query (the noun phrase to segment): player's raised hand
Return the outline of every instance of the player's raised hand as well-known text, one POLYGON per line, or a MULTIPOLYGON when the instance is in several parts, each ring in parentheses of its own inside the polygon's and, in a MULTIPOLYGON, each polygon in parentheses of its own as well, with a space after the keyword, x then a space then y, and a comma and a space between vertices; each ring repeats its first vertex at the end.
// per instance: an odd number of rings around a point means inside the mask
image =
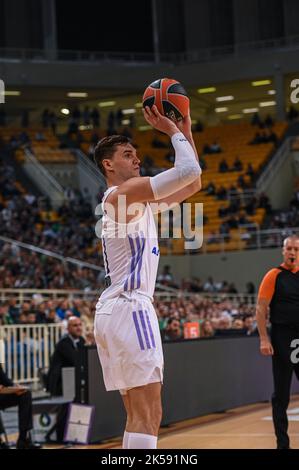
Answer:
POLYGON ((151 126, 160 131, 170 136, 170 137, 179 131, 177 124, 165 116, 161 115, 154 104, 150 109, 147 105, 143 110, 144 118, 151 126))

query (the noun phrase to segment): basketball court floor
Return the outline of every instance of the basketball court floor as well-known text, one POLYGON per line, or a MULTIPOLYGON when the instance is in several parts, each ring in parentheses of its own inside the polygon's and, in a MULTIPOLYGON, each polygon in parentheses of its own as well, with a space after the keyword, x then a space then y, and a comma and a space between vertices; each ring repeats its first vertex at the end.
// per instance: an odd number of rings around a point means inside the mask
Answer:
MULTIPOLYGON (((226 412, 214 414, 188 420, 162 428, 160 432, 158 447, 161 449, 275 449, 276 445, 271 414, 271 407, 269 403, 261 403, 226 411, 226 412)), ((289 432, 292 449, 299 449, 299 396, 295 395, 291 400, 288 411, 289 423, 289 432)), ((121 438, 116 438, 99 444, 95 444, 87 446, 79 445, 67 446, 70 449, 117 449, 121 448, 121 438)), ((65 448, 66 446, 62 445, 45 445, 44 448, 65 448)), ((9 435, 9 441, 15 441, 18 436, 14 433, 9 435)))

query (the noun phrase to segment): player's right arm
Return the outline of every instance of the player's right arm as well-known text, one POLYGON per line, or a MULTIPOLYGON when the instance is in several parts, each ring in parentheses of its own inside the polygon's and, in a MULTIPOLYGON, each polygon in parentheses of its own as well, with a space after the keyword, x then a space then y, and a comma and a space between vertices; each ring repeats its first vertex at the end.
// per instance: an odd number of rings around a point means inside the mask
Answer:
POLYGON ((269 305, 274 294, 276 278, 279 271, 278 269, 271 269, 264 277, 262 281, 259 289, 256 310, 256 316, 259 334, 260 336, 260 350, 261 354, 266 355, 273 355, 274 351, 270 340, 268 336, 267 329, 267 322, 269 307, 269 305))
POLYGON ((131 178, 123 183, 113 192, 109 198, 109 202, 113 204, 117 203, 118 196, 122 195, 126 195, 126 206, 135 203, 143 203, 153 201, 157 201, 169 196, 190 184, 200 177, 201 171, 197 157, 191 144, 179 130, 175 123, 168 118, 160 114, 155 106, 151 110, 147 107, 145 111, 146 120, 156 129, 166 134, 171 138, 175 151, 175 158, 174 167, 159 174, 153 177, 141 177, 131 178))

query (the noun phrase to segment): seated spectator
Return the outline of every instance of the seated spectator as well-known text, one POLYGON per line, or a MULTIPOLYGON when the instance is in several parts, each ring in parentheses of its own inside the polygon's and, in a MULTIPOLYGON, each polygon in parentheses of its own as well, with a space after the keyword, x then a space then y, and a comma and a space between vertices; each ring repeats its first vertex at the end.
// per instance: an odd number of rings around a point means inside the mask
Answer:
POLYGON ((232 216, 227 219, 227 223, 230 229, 237 229, 238 227, 238 219, 234 216, 232 216))
POLYGON ((171 268, 169 265, 165 265, 161 274, 159 274, 157 278, 157 282, 170 287, 178 287, 174 280, 174 277, 172 273, 171 272, 171 268))
POLYGON ((41 141, 45 141, 46 140, 45 136, 43 132, 36 132, 35 136, 35 140, 41 142, 41 141))
POLYGON ((241 227, 242 225, 246 225, 250 224, 250 221, 246 216, 244 212, 243 212, 241 213, 240 214, 238 219, 238 223, 241 227))
MULTIPOLYGON (((28 390, 18 385, 14 385, 12 380, 5 374, 0 363, 0 390, 9 387, 15 386, 17 390, 16 392, 4 394, 0 394, 0 410, 16 406, 18 407, 18 414, 19 418, 18 420, 19 434, 16 445, 17 449, 37 449, 42 447, 38 444, 34 443, 31 438, 30 432, 33 428, 32 411, 32 398, 30 390, 28 390)), ((0 440, 0 446, 5 449, 5 444, 0 440)))
POLYGON ((223 185, 217 190, 216 195, 216 196, 218 200, 226 200, 228 196, 227 190, 223 185))
POLYGON ((252 117, 251 120, 251 125, 254 126, 259 126, 261 124, 261 120, 258 112, 255 112, 252 117))
POLYGON ((244 323, 242 319, 240 318, 236 318, 233 320, 232 327, 233 329, 237 329, 240 330, 244 329, 244 323))
POLYGON ((255 178, 255 172, 251 163, 248 163, 246 173, 246 175, 250 176, 251 181, 253 182, 255 178))
POLYGON ((246 285, 246 293, 251 295, 255 294, 256 290, 255 291, 255 286, 252 282, 248 282, 246 285))
POLYGON ((209 182, 207 186, 204 191, 208 192, 207 193, 207 195, 215 195, 215 192, 216 188, 213 182, 209 182))
POLYGON ((244 317, 244 327, 246 331, 246 335, 248 336, 257 335, 258 333, 256 322, 254 320, 254 316, 250 314, 244 317))
POLYGON ((216 232, 214 231, 212 231, 208 234, 206 243, 209 244, 213 244, 218 242, 219 240, 219 238, 216 232))
POLYGON ((222 149, 220 145, 217 141, 214 141, 214 143, 210 145, 210 153, 221 153, 222 151, 222 149))
POLYGON ((243 169, 243 164, 239 157, 237 156, 233 164, 232 171, 242 171, 243 169))
POLYGON ((260 132, 256 132, 255 137, 248 143, 251 145, 256 145, 264 142, 262 135, 261 136, 260 132))
POLYGON ((0 326, 3 325, 9 325, 15 323, 12 317, 10 316, 8 308, 8 304, 9 303, 5 302, 0 305, 0 326))
POLYGON ((162 337, 163 341, 171 341, 178 340, 183 338, 183 334, 180 322, 176 317, 170 317, 168 320, 167 325, 165 330, 162 330, 162 337))
POLYGON ((202 132, 204 128, 204 127, 201 121, 199 119, 194 126, 194 128, 193 128, 195 132, 202 132))
POLYGON ((274 123, 274 121, 272 117, 268 114, 265 119, 264 122, 265 126, 269 128, 273 127, 274 123))
POLYGON ((255 210, 256 208, 257 202, 255 197, 252 197, 248 203, 246 204, 244 208, 247 214, 251 216, 255 214, 255 210))
POLYGON ((214 336, 215 334, 214 328, 211 321, 210 320, 206 320, 202 323, 201 328, 201 335, 199 336, 206 338, 210 338, 214 336))
POLYGON ((202 156, 200 157, 199 158, 199 163, 202 170, 206 170, 207 169, 207 165, 205 160, 203 156, 202 156))
POLYGON ((271 214, 272 212, 272 207, 270 201, 268 197, 265 193, 261 193, 259 197, 258 203, 258 207, 261 208, 265 208, 267 214, 271 214))
POLYGON ((222 206, 222 208, 221 206, 218 210, 218 215, 221 219, 222 218, 226 216, 227 216, 228 212, 227 208, 222 206))
POLYGON ((248 185, 245 180, 243 175, 240 175, 237 180, 238 187, 242 189, 243 189, 243 190, 248 188, 248 185))
POLYGON ((51 358, 49 371, 47 379, 48 384, 47 388, 51 395, 56 396, 62 395, 62 367, 77 367, 80 365, 82 356, 82 351, 85 341, 82 335, 82 324, 80 319, 76 317, 69 317, 67 328, 68 333, 63 337, 60 340, 56 345, 55 350, 51 358))
POLYGON ((229 232, 230 234, 230 230, 229 226, 226 221, 222 223, 219 228, 219 234, 222 235, 225 241, 229 241, 230 237, 229 232))
POLYGON ((267 137, 267 141, 270 142, 274 142, 272 143, 276 146, 278 143, 278 139, 277 135, 273 130, 267 137))
POLYGON ((221 173, 224 173, 229 171, 229 167, 227 163, 226 159, 222 159, 219 164, 219 169, 217 170, 221 173))
POLYGON ((19 307, 17 307, 17 299, 14 297, 13 297, 9 299, 8 304, 9 305, 7 314, 8 313, 13 322, 14 323, 18 323, 18 322, 20 311, 19 307))
POLYGON ((211 153, 209 144, 204 144, 202 152, 205 156, 205 154, 209 154, 211 153))
POLYGON ((228 293, 233 294, 238 294, 238 292, 237 288, 236 288, 234 283, 230 283, 228 289, 228 293))

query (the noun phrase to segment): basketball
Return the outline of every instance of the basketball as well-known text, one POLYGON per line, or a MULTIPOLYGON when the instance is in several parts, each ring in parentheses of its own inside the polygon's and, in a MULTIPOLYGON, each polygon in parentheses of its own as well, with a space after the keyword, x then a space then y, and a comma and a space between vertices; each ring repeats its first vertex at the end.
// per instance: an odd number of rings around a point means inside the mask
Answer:
POLYGON ((143 96, 143 107, 156 105, 160 113, 170 118, 170 119, 179 121, 187 115, 189 110, 189 99, 183 86, 177 80, 166 78, 162 78, 151 83, 146 89, 143 96))

